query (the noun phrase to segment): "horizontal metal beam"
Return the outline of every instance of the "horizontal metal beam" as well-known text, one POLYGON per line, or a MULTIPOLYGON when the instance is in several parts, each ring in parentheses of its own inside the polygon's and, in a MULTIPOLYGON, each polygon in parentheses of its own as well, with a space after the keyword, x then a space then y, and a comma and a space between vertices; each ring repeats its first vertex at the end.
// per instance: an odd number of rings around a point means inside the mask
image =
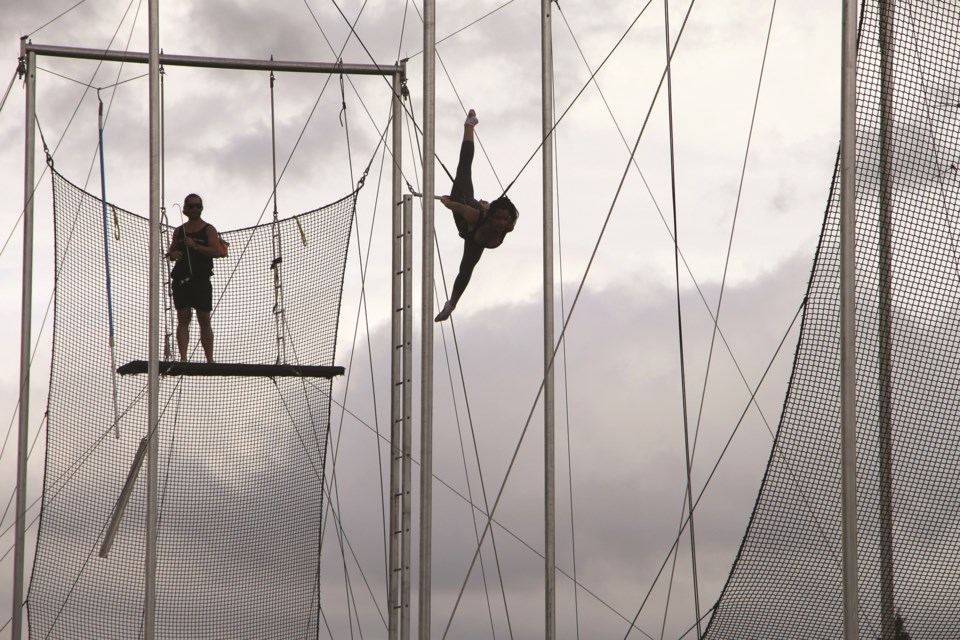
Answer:
MULTIPOLYGON (((159 54, 160 65, 243 70, 329 74, 370 75, 389 76, 403 73, 402 65, 392 64, 388 65, 332 63, 224 58, 159 54)), ((123 51, 39 45, 28 42, 25 46, 25 52, 43 56, 145 64, 149 62, 147 53, 123 51)))

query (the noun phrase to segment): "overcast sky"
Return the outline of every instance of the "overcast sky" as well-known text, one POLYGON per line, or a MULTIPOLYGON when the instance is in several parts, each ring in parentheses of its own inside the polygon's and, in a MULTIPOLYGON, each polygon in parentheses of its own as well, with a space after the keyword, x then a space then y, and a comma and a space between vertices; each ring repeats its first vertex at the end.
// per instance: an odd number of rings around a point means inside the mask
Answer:
MULTIPOLYGON (((558 566, 572 574, 571 530, 576 533, 578 579, 605 603, 579 592, 580 630, 596 637, 622 637, 632 616, 654 588, 637 624, 658 638, 667 584, 651 585, 675 538, 684 494, 684 441, 674 260, 670 141, 665 90, 649 110, 665 61, 663 4, 596 0, 553 5, 555 101, 558 116, 555 221, 558 334, 595 247, 596 255, 567 331, 568 343, 557 363, 558 566), (617 190, 648 112, 650 117, 618 197, 617 190), (587 79, 627 33, 590 86, 587 79)), ((803 297, 825 206, 838 140, 840 6, 837 2, 784 0, 776 4, 752 137, 751 124, 773 4, 738 1, 694 4, 672 64, 673 132, 687 408, 691 434, 699 426, 693 483, 699 491, 785 334, 787 340, 736 436, 696 514, 701 607, 715 603, 743 534, 777 424, 797 335, 794 317, 803 297), (718 298, 726 271, 720 326, 706 391, 704 383, 718 298)), ((515 449, 520 449, 496 517, 512 534, 496 531, 515 636, 536 637, 542 633, 542 560, 523 543, 542 553, 542 410, 535 402, 542 377, 542 226, 539 2, 499 2, 441 2, 436 21, 438 44, 436 150, 439 161, 454 172, 465 109, 474 107, 480 118, 474 180, 478 195, 492 199, 507 185, 522 217, 501 248, 486 252, 454 317, 460 364, 448 323, 436 328, 436 475, 467 493, 446 362, 464 373, 487 494, 496 495, 515 449)), ((334 422, 342 519, 382 600, 382 541, 376 438, 366 426, 389 424, 389 178, 377 148, 390 111, 390 87, 376 77, 338 78, 278 75, 275 87, 277 162, 287 166, 277 192, 281 216, 297 214, 343 197, 373 163, 358 205, 359 242, 353 238, 347 270, 337 361, 352 368, 333 388, 355 417, 334 422), (359 250, 368 264, 366 287, 370 330, 354 338, 360 294, 359 250), (370 379, 376 380, 378 416, 374 416, 370 379)), ((350 42, 345 18, 356 20, 361 2, 213 0, 201 3, 166 0, 160 7, 161 47, 169 54, 265 59, 393 63, 407 57, 412 114, 422 123, 422 41, 419 5, 379 1, 365 4, 350 42)), ((191 191, 204 195, 206 218, 222 230, 244 227, 271 216, 270 82, 266 73, 172 68, 165 73, 165 203, 170 209, 191 191)), ((60 173, 98 194, 96 87, 108 110, 105 147, 108 200, 145 215, 149 201, 146 67, 44 58, 39 59, 37 117, 60 173)), ((39 44, 146 51, 146 7, 114 0, 16 0, 0 13, 0 80, 4 89, 15 72, 21 35, 39 44)), ((0 313, 8 338, 0 347, 7 366, 0 373, 0 425, 15 418, 19 350, 24 108, 22 83, 16 82, 0 115, 0 174, 7 197, 0 219, 2 241, 13 235, 0 257, 0 313)), ((33 336, 39 345, 32 375, 31 438, 42 430, 30 462, 30 502, 42 489, 43 424, 52 320, 45 317, 52 288, 51 189, 38 146, 33 336)), ((439 483, 435 487, 434 624, 442 630, 474 549, 470 513, 460 498, 439 483)), ((676 637, 694 623, 688 541, 681 542, 666 637, 676 637)), ((490 637, 485 603, 474 578, 453 626, 454 637, 490 637)), ((348 625, 337 574, 342 563, 329 546, 324 562, 324 612, 334 630, 348 625)), ((438 207, 436 232, 449 288, 463 246, 448 215, 438 207)), ((563 575, 557 583, 562 637, 574 637, 573 588, 563 575)), ((0 458, 0 498, 6 503, 14 488, 15 428, 0 458)), ((404 176, 420 189, 419 141, 404 132, 404 176)), ((11 514, 3 520, 0 572, 12 573, 11 514)), ((361 606, 366 637, 383 637, 368 597, 361 606)), ((670 27, 675 40, 689 5, 670 2, 670 27)), ((0 625, 10 617, 9 579, 0 580, 0 625)), ((436 192, 447 193, 450 180, 437 164, 436 192)), ((471 481, 476 481, 476 459, 468 452, 471 481)))

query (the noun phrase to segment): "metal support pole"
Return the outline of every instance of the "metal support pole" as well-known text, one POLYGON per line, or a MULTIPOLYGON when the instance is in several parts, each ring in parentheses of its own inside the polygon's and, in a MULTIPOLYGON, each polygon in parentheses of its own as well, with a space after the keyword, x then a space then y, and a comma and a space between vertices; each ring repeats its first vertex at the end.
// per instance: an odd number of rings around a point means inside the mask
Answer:
POLYGON ((555 348, 554 323, 553 198, 554 185, 553 164, 554 149, 553 141, 553 69, 551 11, 551 0, 541 0, 542 90, 542 128, 543 136, 542 159, 543 223, 543 319, 544 325, 543 346, 544 368, 544 484, 545 588, 545 640, 554 640, 556 633, 556 552, 555 407, 553 355, 555 348))
POLYGON ((401 526, 402 496, 403 490, 401 473, 402 455, 401 447, 403 411, 403 317, 402 291, 405 274, 403 270, 403 244, 400 163, 400 149, 402 142, 401 128, 400 77, 395 74, 393 78, 392 139, 393 168, 392 173, 392 225, 391 356, 391 423, 390 446, 390 494, 388 585, 388 640, 397 640, 400 636, 400 584, 402 571, 401 548, 403 533, 401 526))
POLYGON ((412 401, 413 385, 412 381, 413 361, 412 336, 413 327, 412 312, 413 291, 412 204, 412 196, 406 194, 403 201, 403 367, 402 470, 402 485, 403 489, 401 526, 403 531, 401 558, 403 570, 401 576, 401 640, 410 640, 411 617, 410 603, 411 595, 411 557, 412 475, 412 401))
POLYGON ((34 190, 36 83, 36 55, 25 51, 25 40, 21 40, 21 58, 25 61, 26 87, 25 120, 25 153, 22 282, 19 407, 16 496, 15 505, 15 537, 11 640, 20 640, 23 636, 22 616, 23 606, 25 551, 25 523, 27 480, 27 461, 29 425, 30 364, 34 233, 34 190))
POLYGON ((842 573, 845 640, 858 640, 857 498, 856 487, 857 470, 856 397, 856 311, 855 216, 856 194, 856 112, 857 0, 844 0, 842 26, 841 147, 840 273, 840 360, 841 427, 842 573))
POLYGON ((432 555, 433 402, 433 325, 434 261, 435 121, 436 23, 435 0, 424 0, 423 107, 423 193, 421 324, 421 424, 420 519, 419 610, 419 639, 429 640, 431 627, 432 555))
POLYGON ((895 614, 893 526, 892 421, 891 303, 892 293, 891 243, 892 239, 892 201, 893 97, 894 41, 892 32, 895 8, 893 0, 881 0, 879 25, 881 65, 880 100, 881 113, 880 130, 879 270, 879 370, 878 374, 879 468, 880 604, 881 628, 880 640, 895 640, 895 614))
POLYGON ((148 371, 148 432, 147 504, 144 630, 144 640, 155 640, 156 634, 157 561, 158 549, 158 509, 159 413, 159 314, 160 232, 159 228, 160 212, 160 142, 159 127, 160 123, 159 22, 159 0, 148 0, 149 61, 149 272, 148 371))

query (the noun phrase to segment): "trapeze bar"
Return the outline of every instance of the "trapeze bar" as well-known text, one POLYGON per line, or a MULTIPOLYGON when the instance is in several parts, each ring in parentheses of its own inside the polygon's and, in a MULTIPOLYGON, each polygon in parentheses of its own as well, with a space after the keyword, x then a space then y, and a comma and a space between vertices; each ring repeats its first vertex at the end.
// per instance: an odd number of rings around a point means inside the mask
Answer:
MULTIPOLYGON (((207 363, 168 361, 161 361, 159 365, 160 375, 219 376, 276 377, 317 377, 330 378, 344 374, 345 370, 343 366, 309 366, 285 364, 273 364, 207 363)), ((117 373, 122 375, 147 373, 147 360, 134 360, 117 368, 117 373)))
MULTIPOLYGON (((387 65, 365 64, 301 62, 296 61, 260 60, 159 54, 160 65, 227 69, 311 73, 388 76, 403 73, 403 66, 392 64, 387 65)), ((148 53, 42 45, 26 43, 25 51, 45 56, 145 64, 149 62, 148 53)))

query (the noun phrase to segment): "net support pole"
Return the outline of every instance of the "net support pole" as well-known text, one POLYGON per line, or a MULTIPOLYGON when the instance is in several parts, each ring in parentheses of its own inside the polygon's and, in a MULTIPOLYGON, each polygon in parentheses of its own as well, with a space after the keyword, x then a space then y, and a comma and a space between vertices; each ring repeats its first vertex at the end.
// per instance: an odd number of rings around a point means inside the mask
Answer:
POLYGON ((403 490, 401 512, 401 524, 403 532, 401 559, 403 570, 401 577, 401 631, 400 640, 409 640, 411 627, 411 557, 412 475, 412 431, 413 357, 412 340, 413 322, 412 318, 413 286, 412 219, 413 203, 412 196, 408 195, 403 198, 403 267, 405 276, 403 286, 403 387, 402 452, 403 456, 401 469, 403 490))
POLYGON ((840 289, 840 319, 841 503, 842 520, 841 529, 843 613, 844 640, 858 640, 857 492, 856 375, 856 266, 855 262, 856 148, 856 118, 857 0, 843 0, 842 17, 841 128, 840 289))
POLYGON ((891 305, 892 297, 891 243, 892 239, 892 204, 893 94, 892 90, 894 55, 893 23, 895 8, 894 0, 883 0, 880 4, 880 23, 879 27, 881 66, 880 97, 880 182, 879 205, 879 347, 878 352, 879 492, 880 602, 881 640, 895 640, 895 614, 893 524, 892 419, 891 305))
POLYGON ((160 241, 159 218, 160 203, 159 58, 159 0, 148 0, 149 62, 149 279, 148 294, 149 298, 148 343, 148 416, 147 433, 148 441, 145 578, 144 640, 156 640, 157 559, 158 551, 158 501, 159 423, 159 271, 160 241))
POLYGON ((543 226, 543 320, 544 396, 544 507, 545 629, 544 636, 546 640, 554 640, 556 633, 556 549, 555 442, 554 349, 554 298, 553 167, 553 58, 552 51, 551 0, 541 0, 542 124, 543 139, 542 156, 543 226))
POLYGON ((422 238, 421 345, 421 431, 419 582, 419 639, 429 640, 431 629, 432 558, 433 401, 433 351, 434 329, 433 324, 434 258, 435 129, 436 17, 436 0, 425 0, 423 27, 424 48, 423 63, 423 215, 422 238))
POLYGON ((18 427, 17 472, 15 510, 15 539, 12 599, 12 621, 11 640, 20 640, 23 636, 23 609, 25 551, 25 529, 29 420, 30 369, 34 229, 34 189, 36 86, 36 56, 25 49, 26 39, 21 39, 21 59, 25 62, 24 70, 26 78, 24 196, 20 360, 20 377, 18 427))
POLYGON ((401 446, 402 432, 404 380, 403 375, 403 282, 405 275, 403 268, 403 245, 401 183, 399 174, 400 147, 402 143, 400 92, 399 79, 396 74, 393 79, 392 124, 392 205, 391 336, 391 421, 390 444, 390 487, 388 586, 388 640, 398 640, 400 636, 401 601, 400 586, 403 569, 401 555, 403 532, 401 523, 402 513, 402 450, 401 446))

